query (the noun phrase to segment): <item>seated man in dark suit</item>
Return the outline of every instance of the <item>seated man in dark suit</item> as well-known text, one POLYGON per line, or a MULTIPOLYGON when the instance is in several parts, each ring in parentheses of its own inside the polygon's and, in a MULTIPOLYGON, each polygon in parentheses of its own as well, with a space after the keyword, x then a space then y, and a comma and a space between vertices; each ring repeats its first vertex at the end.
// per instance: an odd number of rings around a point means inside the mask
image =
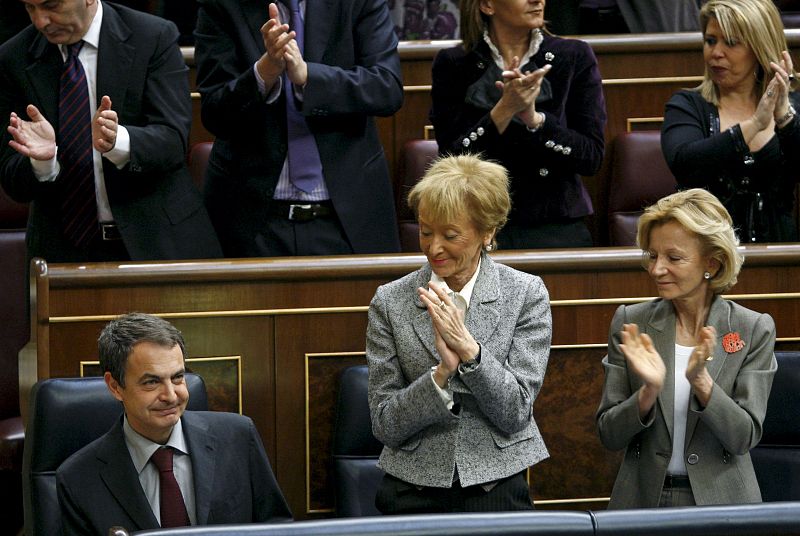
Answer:
POLYGON ((162 527, 292 520, 290 510, 276 482, 259 436, 251 420, 236 414, 213 412, 185 412, 189 394, 184 380, 185 345, 181 333, 165 320, 147 314, 131 313, 112 321, 103 330, 99 338, 100 361, 109 390, 124 406, 124 414, 109 432, 77 452, 61 465, 56 474, 64 534, 106 534, 111 526, 122 526, 131 531, 162 527))

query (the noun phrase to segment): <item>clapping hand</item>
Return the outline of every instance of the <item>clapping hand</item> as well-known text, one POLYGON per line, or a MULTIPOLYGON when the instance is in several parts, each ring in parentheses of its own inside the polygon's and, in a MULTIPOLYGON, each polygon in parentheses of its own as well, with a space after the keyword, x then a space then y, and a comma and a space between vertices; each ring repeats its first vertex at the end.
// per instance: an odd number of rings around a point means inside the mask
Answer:
POLYGON ((26 112, 31 121, 26 121, 13 112, 10 113, 9 125, 7 129, 12 138, 9 142, 9 146, 24 156, 37 160, 46 161, 55 157, 56 149, 56 137, 53 127, 44 117, 34 105, 27 105, 26 112))

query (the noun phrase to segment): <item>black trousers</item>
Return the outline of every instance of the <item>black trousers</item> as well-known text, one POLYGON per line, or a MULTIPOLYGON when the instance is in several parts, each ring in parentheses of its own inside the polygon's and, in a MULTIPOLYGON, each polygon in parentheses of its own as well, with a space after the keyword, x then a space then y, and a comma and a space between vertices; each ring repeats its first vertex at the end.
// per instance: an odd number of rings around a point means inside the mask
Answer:
POLYGON ((530 510, 534 509, 524 471, 498 481, 488 492, 480 485, 461 487, 457 480, 451 488, 418 487, 388 474, 384 476, 376 496, 376 508, 385 515, 428 513, 484 512, 496 512, 530 510))
POLYGON ((352 254, 353 250, 345 235, 344 230, 336 215, 321 217, 308 221, 291 221, 284 217, 273 215, 269 215, 266 229, 256 236, 255 250, 257 255, 264 257, 329 255, 352 254))

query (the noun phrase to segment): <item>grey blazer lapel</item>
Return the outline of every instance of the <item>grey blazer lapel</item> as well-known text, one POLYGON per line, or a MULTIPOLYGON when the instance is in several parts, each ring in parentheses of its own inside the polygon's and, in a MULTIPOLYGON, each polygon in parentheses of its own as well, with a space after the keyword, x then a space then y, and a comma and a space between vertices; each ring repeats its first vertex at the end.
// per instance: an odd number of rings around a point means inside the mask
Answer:
MULTIPOLYGON (((723 368, 728 357, 722 346, 722 337, 727 333, 733 330, 731 323, 730 312, 731 308, 727 302, 719 296, 714 296, 706 325, 715 327, 717 335, 717 339, 714 349, 713 355, 714 359, 706 362, 706 368, 711 378, 715 381, 723 368)), ((691 439, 700 417, 697 413, 690 411, 687 418, 686 443, 688 444, 691 439)))
POLYGON ((63 59, 56 45, 52 45, 38 32, 29 49, 32 60, 25 70, 27 78, 36 95, 35 103, 46 119, 50 122, 54 129, 58 132, 58 121, 59 81, 63 64, 63 59))
POLYGON ((414 298, 414 302, 419 311, 417 315, 412 322, 414 330, 421 343, 433 358, 436 362, 440 362, 441 358, 435 348, 434 333, 432 322, 422 301, 416 293, 418 287, 428 288, 431 276, 431 269, 430 265, 426 263, 418 272, 418 276, 414 284, 413 292, 415 293, 414 298))
POLYGON ((183 417, 184 434, 188 445, 194 477, 195 499, 195 505, 197 524, 202 525, 207 524, 210 512, 210 507, 214 489, 213 477, 215 473, 217 439, 208 429, 206 422, 196 415, 185 413, 183 417))
POLYGON ((104 9, 99 41, 97 64, 96 94, 97 104, 104 95, 108 95, 111 99, 113 107, 121 116, 129 81, 136 71, 133 67, 136 52, 133 46, 127 42, 132 34, 131 30, 119 17, 115 9, 107 3, 103 3, 104 9))
POLYGON ((102 465, 99 472, 102 479, 119 505, 136 523, 137 527, 125 527, 131 530, 137 529, 159 528, 159 523, 155 517, 139 481, 138 476, 125 444, 121 418, 103 442, 102 446, 98 450, 97 458, 102 465))
POLYGON ((670 437, 672 440, 674 423, 675 357, 674 353, 676 336, 675 329, 675 314, 671 301, 661 300, 654 309, 648 324, 648 333, 651 337, 655 347, 661 349, 660 354, 665 365, 666 372, 663 390, 658 397, 658 403, 670 437))
POLYGON ((500 312, 497 301, 500 294, 499 276, 495 264, 486 254, 482 254, 481 266, 479 274, 474 287, 465 323, 468 330, 479 343, 490 339, 495 332, 500 320, 500 312))

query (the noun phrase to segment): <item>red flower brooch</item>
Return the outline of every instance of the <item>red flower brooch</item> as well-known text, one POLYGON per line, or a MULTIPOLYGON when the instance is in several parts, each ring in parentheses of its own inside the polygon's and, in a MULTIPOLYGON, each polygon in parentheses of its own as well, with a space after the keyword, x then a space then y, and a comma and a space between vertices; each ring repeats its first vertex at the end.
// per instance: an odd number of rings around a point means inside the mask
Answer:
POLYGON ((730 332, 723 336, 722 345, 726 353, 733 353, 737 352, 742 349, 745 345, 745 341, 741 340, 738 332, 730 332))

